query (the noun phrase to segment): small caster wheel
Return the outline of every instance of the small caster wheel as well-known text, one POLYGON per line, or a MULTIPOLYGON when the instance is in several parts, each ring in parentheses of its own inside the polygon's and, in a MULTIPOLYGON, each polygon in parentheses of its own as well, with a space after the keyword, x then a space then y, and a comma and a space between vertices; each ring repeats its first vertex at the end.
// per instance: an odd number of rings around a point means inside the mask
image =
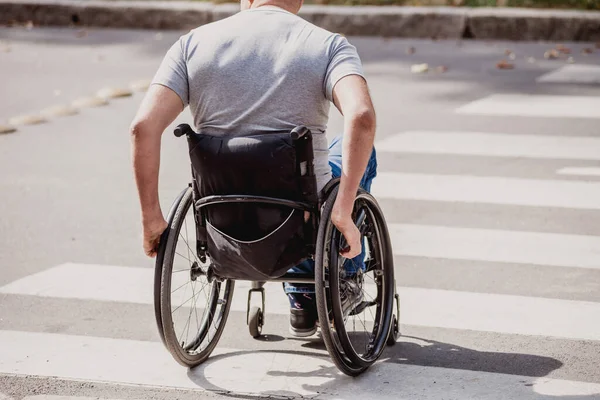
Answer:
POLYGON ((261 308, 255 306, 250 309, 249 314, 248 325, 250 334, 253 338, 257 338, 261 335, 263 323, 263 314, 261 308))
POLYGON ((399 326, 397 317, 394 315, 392 320, 392 324, 389 336, 388 337, 386 343, 389 347, 395 345, 399 337, 399 326))

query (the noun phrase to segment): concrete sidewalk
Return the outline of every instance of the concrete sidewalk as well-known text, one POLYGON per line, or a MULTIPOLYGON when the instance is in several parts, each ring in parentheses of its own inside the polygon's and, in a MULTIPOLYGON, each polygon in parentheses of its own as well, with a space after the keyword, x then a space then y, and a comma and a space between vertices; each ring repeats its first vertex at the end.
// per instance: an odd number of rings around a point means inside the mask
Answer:
MULTIPOLYGON (((585 11, 516 9, 484 8, 430 7, 365 6, 357 7, 305 5, 301 12, 301 17, 326 29, 348 35, 369 36, 456 39, 461 38, 484 39, 575 41, 600 41, 600 12, 585 11)), ((0 0, 0 24, 23 23, 30 21, 35 25, 52 26, 65 26, 72 25, 121 28, 172 29, 188 29, 233 15, 239 10, 238 4, 215 4, 199 2, 162 1, 15 0, 0 0)))

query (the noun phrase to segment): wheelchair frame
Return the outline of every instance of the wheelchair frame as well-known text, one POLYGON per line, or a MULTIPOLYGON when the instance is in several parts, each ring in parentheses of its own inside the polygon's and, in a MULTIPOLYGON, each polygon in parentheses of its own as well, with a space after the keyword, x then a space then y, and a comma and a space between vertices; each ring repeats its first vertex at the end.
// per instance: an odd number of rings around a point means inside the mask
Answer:
MULTIPOLYGON (((312 235, 310 243, 316 243, 317 233, 320 229, 321 209, 331 193, 339 183, 339 179, 330 180, 321 192, 322 194, 313 205, 309 203, 270 197, 246 195, 212 195, 200 198, 197 194, 196 180, 193 175, 191 186, 193 195, 192 204, 197 236, 197 255, 201 262, 205 264, 208 253, 206 240, 199 240, 198 238, 206 238, 203 209, 209 205, 232 203, 257 203, 279 205, 309 212, 311 217, 304 223, 312 225, 312 235)), ((252 286, 248 293, 246 316, 246 320, 252 335, 256 337, 256 333, 260 334, 262 327, 262 319, 266 306, 264 287, 265 282, 283 282, 317 284, 316 275, 308 276, 301 274, 286 273, 282 276, 261 281, 253 281, 252 286), (252 295, 257 292, 261 292, 262 308, 258 310, 258 315, 251 315, 251 306, 252 295)), ((171 348, 167 345, 164 330, 165 328, 160 304, 162 300, 156 284, 161 278, 165 252, 163 245, 168 237, 168 228, 161 238, 161 245, 157 259, 157 266, 155 276, 155 312, 160 335, 163 342, 172 353, 171 348)), ((388 301, 395 302, 396 306, 391 316, 392 320, 389 330, 387 344, 391 345, 395 343, 399 334, 399 299, 395 289, 395 280, 392 296, 388 301)), ((204 274, 209 282, 217 281, 219 285, 224 281, 236 281, 212 275, 210 267, 205 271, 199 266, 191 265, 190 276, 192 280, 204 274)), ((362 362, 354 367, 341 365, 339 359, 334 358, 335 364, 345 373, 349 375, 356 375, 362 373, 372 362, 362 362)), ((306 127, 297 127, 290 133, 295 141, 304 138, 310 138, 311 132, 306 127)), ((179 195, 169 213, 168 221, 170 225, 174 217, 177 209, 189 188, 179 195)), ((188 124, 178 125, 174 133, 178 137, 195 133, 188 124)), ((312 163, 308 163, 307 175, 314 175, 312 163)), ((315 245, 312 245, 310 255, 316 259, 315 245)), ((331 355, 331 338, 325 340, 331 355)), ((324 283, 328 289, 330 283, 324 283)), ((229 314, 229 305, 225 313, 229 314)), ((343 236, 340 243, 345 243, 343 236)), ((391 275, 393 280, 393 263, 391 275)), ((310 150, 312 154, 312 144, 310 150)))

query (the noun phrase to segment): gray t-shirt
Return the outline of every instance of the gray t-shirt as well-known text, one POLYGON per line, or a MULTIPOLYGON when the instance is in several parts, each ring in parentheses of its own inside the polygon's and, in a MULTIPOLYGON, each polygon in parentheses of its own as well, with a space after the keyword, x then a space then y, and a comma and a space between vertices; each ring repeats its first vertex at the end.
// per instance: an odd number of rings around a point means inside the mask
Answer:
POLYGON ((343 36, 326 31, 283 9, 272 7, 262 7, 243 11, 226 19, 202 26, 181 37, 167 53, 153 81, 172 89, 192 111, 196 129, 200 132, 241 136, 261 132, 290 130, 299 125, 305 125, 314 133, 315 171, 319 188, 323 187, 330 178, 327 140, 325 134, 334 85, 343 77, 354 74, 364 76, 361 62, 355 48, 343 36))

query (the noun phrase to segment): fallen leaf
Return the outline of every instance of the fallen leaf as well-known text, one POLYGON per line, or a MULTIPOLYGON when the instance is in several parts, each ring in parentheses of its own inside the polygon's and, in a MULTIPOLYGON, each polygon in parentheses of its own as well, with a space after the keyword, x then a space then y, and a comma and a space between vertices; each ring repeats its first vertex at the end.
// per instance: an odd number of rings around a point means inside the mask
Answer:
POLYGON ((406 53, 410 55, 415 53, 416 51, 417 50, 413 47, 411 46, 406 49, 406 53))
POLYGON ((446 66, 439 66, 436 68, 436 72, 439 73, 444 73, 448 71, 448 67, 446 66))
POLYGON ((583 48, 581 52, 581 53, 585 55, 592 54, 594 53, 594 49, 592 48, 583 48))
POLYGON ((571 49, 564 46, 565 45, 559 44, 556 46, 556 50, 563 54, 571 54, 571 49))
POLYGON ((416 64, 411 67, 411 72, 416 74, 419 73, 425 73, 429 71, 429 67, 428 64, 424 63, 425 64, 416 64))
POLYGON ((559 58, 560 55, 558 51, 554 49, 548 51, 546 51, 544 55, 544 58, 547 59, 555 59, 559 58))
POLYGON ((510 63, 509 62, 505 60, 502 60, 496 64, 496 68, 506 70, 510 69, 514 69, 514 64, 510 63))

